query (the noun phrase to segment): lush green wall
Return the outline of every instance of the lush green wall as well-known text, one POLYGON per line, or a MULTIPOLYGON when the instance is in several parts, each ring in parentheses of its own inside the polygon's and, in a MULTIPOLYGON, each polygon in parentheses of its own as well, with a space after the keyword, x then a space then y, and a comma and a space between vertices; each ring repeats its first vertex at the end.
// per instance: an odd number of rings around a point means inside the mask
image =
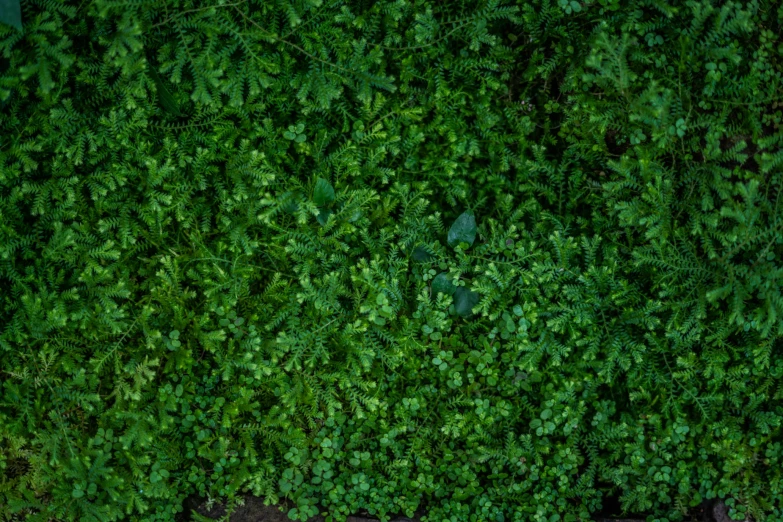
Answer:
POLYGON ((430 521, 584 521, 615 496, 626 511, 677 521, 704 499, 725 498, 732 518, 783 521, 783 296, 783 148, 782 9, 779 2, 649 1, 224 0, 211 7, 197 0, 22 0, 23 31, 0 25, 0 520, 171 520, 189 493, 229 501, 246 491, 298 505, 289 515, 305 519, 320 505, 337 521, 362 509, 382 518, 427 507, 430 521))

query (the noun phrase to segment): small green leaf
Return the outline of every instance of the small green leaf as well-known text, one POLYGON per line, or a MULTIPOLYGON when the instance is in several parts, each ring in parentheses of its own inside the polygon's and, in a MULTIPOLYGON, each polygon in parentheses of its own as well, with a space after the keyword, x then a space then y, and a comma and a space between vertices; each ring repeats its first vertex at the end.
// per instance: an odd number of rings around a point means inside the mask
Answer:
POLYGON ((76 499, 81 498, 85 495, 85 492, 82 488, 81 490, 79 485, 76 488, 72 490, 72 497, 76 499))
POLYGON ((432 292, 434 297, 439 293, 443 293, 449 295, 453 295, 457 288, 451 281, 447 274, 444 272, 439 274, 433 279, 432 286, 432 292))
POLYGON ((172 339, 179 339, 180 333, 179 331, 175 330, 174 330, 170 332, 169 337, 172 339))
POLYGON ((4 23, 17 29, 22 32, 21 11, 20 0, 0 0, 0 22, 4 23))
POLYGON ((457 287, 454 294, 454 304, 456 312, 459 316, 467 318, 473 315, 472 308, 478 303, 480 298, 479 294, 470 290, 465 287, 457 287))
POLYGON ((448 244, 453 247, 461 243, 467 243, 470 247, 475 240, 477 229, 475 217, 472 211, 467 211, 458 217, 448 232, 448 244))
POLYGON ((335 191, 332 185, 326 180, 322 178, 318 178, 316 182, 313 194, 313 201, 320 207, 327 205, 335 200, 335 191))
POLYGON ((183 388, 182 384, 178 384, 176 387, 175 391, 175 395, 178 397, 181 397, 183 393, 184 388, 183 388))

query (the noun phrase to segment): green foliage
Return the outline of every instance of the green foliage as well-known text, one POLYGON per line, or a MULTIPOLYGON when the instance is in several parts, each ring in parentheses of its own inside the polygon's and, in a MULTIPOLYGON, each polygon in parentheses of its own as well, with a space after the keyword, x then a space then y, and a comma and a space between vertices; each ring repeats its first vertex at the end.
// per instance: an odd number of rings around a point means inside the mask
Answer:
POLYGON ((303 520, 322 510, 335 522, 363 509, 384 520, 425 507, 428 520, 583 521, 616 496, 624 511, 677 522, 704 499, 723 498, 733 519, 783 521, 783 294, 783 132, 780 127, 783 83, 783 11, 778 2, 481 0, 212 2, 46 0, 23 2, 24 32, 0 24, 0 520, 174 520, 190 493, 233 505, 245 492, 291 502, 290 517, 303 520))

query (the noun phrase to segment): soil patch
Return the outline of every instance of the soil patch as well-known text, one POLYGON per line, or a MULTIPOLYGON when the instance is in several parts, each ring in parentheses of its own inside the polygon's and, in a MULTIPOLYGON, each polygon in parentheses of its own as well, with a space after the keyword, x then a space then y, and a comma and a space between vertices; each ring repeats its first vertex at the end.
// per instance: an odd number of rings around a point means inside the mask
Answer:
MULTIPOLYGON (((238 506, 230 518, 230 522, 291 522, 287 515, 287 510, 283 510, 279 505, 264 505, 263 498, 247 495, 244 499, 244 505, 238 506)), ((727 513, 729 508, 721 501, 706 501, 691 511, 685 522, 732 522, 727 513)), ((179 521, 183 522, 192 521, 191 510, 202 516, 218 519, 226 515, 226 509, 224 505, 215 503, 208 509, 206 500, 197 496, 191 496, 183 503, 184 511, 179 521)), ((593 517, 594 522, 645 522, 645 518, 616 518, 604 516, 598 514, 593 517)), ((391 522, 420 522, 420 518, 424 515, 424 511, 420 511, 413 519, 404 517, 391 518, 391 522)), ((349 516, 346 522, 379 522, 369 516, 349 516)), ((324 516, 318 515, 308 520, 308 522, 324 522, 324 516)))

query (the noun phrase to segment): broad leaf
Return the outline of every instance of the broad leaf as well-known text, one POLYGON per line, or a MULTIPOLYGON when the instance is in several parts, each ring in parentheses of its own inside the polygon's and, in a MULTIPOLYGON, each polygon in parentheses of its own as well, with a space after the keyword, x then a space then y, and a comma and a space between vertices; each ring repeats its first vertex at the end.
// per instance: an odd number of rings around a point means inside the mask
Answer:
POLYGON ((313 201, 320 207, 327 205, 335 200, 335 191, 332 185, 326 180, 322 178, 318 178, 316 182, 313 194, 313 201))
POLYGON ((433 255, 427 250, 422 246, 420 245, 415 247, 412 253, 412 258, 413 256, 414 261, 421 262, 426 262, 434 260, 435 256, 433 255))
POLYGON ((456 313, 462 317, 466 318, 473 315, 472 308, 478 304, 480 297, 478 293, 472 291, 465 287, 457 287, 454 294, 454 304, 456 313))
POLYGON ((453 247, 461 243, 466 243, 470 246, 475 240, 477 228, 475 217, 472 211, 467 211, 458 217, 448 232, 448 244, 453 247))
POLYGON ((449 295, 453 295, 457 288, 451 281, 446 272, 438 274, 433 280, 432 285, 432 292, 435 297, 438 293, 443 293, 449 295))
POLYGON ((293 192, 288 191, 281 195, 279 199, 283 202, 281 205, 281 209, 286 212, 290 214, 294 214, 298 210, 299 206, 297 202, 299 195, 293 192))
POLYGON ((333 212, 329 209, 322 209, 317 217, 317 221, 323 226, 327 223, 329 217, 332 213, 333 212))
POLYGON ((0 0, 0 23, 3 23, 22 31, 21 13, 20 0, 0 0))
MULTIPOLYGON (((176 116, 180 116, 182 115, 174 98, 170 91, 166 88, 161 77, 153 66, 149 69, 155 85, 158 95, 158 99, 161 106, 165 111, 176 116)), ((4 0, 0 0, 1 3, 4 0)))

